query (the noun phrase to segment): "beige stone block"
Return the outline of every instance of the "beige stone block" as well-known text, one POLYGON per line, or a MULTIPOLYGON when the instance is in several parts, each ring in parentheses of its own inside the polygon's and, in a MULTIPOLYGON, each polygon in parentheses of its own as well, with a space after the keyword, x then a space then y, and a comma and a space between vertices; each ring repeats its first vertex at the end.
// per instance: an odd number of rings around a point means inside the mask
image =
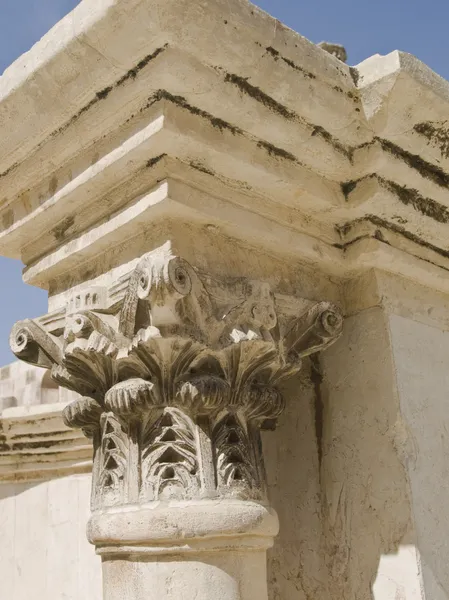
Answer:
POLYGON ((85 0, 0 78, 0 254, 24 260, 24 280, 49 291, 49 313, 14 326, 10 342, 16 355, 34 366, 16 363, 0 370, 0 575, 10 599, 79 600, 110 600, 210 600, 310 600, 443 600, 449 593, 447 542, 447 376, 449 173, 447 118, 449 85, 416 58, 401 52, 373 56, 354 68, 341 61, 345 50, 332 43, 316 46, 244 0, 85 0), (89 535, 101 559, 84 537, 92 483, 89 535))

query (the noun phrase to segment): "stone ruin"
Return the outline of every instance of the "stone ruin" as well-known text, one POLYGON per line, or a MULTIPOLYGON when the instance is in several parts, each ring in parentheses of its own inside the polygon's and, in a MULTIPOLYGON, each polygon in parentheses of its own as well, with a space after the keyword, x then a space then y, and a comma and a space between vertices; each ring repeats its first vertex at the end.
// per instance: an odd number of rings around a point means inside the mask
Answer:
POLYGON ((448 245, 449 199, 449 84, 414 57, 401 52, 373 56, 355 67, 347 66, 345 48, 332 43, 313 44, 245 0, 107 0, 85 0, 0 77, 0 254, 24 261, 24 282, 48 290, 48 313, 15 324, 9 343, 19 362, 0 372, 0 563, 2 598, 52 600, 288 600, 443 600, 449 597, 448 450, 449 263, 448 245))

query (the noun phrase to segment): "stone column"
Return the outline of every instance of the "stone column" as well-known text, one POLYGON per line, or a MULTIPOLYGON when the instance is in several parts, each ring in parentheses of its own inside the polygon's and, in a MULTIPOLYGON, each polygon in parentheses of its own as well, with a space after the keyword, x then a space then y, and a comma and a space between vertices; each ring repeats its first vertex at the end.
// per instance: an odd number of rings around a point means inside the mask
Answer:
POLYGON ((277 297, 266 283, 243 278, 215 281, 186 262, 161 250, 145 255, 128 277, 106 289, 86 290, 67 305, 64 328, 49 330, 50 318, 18 323, 11 334, 11 346, 19 358, 51 369, 53 377, 59 384, 83 395, 64 409, 65 422, 93 437, 94 455, 92 513, 87 534, 103 559, 104 597, 108 600, 210 600, 266 600, 266 552, 278 530, 277 517, 267 498, 260 430, 274 428, 283 407, 281 382, 301 370, 301 359, 330 345, 341 333, 342 320, 337 308, 325 302, 315 303, 295 298, 277 297))

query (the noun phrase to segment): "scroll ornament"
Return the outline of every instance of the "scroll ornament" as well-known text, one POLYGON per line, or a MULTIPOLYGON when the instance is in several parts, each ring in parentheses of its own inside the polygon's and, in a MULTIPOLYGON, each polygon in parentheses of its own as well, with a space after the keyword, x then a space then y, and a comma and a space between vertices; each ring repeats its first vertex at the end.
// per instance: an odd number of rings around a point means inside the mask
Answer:
POLYGON ((279 310, 277 299, 267 283, 247 279, 219 282, 201 274, 183 259, 149 254, 143 257, 126 280, 121 298, 113 289, 84 293, 83 301, 71 302, 64 316, 63 326, 49 326, 50 318, 21 321, 14 326, 10 340, 12 350, 19 359, 49 369, 57 383, 78 393, 82 396, 64 409, 63 416, 67 426, 80 428, 95 441, 93 508, 167 498, 187 498, 225 496, 259 498, 264 496, 264 476, 259 429, 273 427, 284 406, 279 384, 300 371, 302 358, 326 348, 338 338, 342 329, 342 318, 337 308, 326 302, 313 303, 302 301, 300 314, 279 310))

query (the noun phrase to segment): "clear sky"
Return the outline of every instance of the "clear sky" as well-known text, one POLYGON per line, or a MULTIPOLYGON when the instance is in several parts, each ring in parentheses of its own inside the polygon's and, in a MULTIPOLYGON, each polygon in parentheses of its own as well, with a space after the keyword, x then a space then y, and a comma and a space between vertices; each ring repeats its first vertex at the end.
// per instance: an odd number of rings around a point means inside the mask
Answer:
MULTIPOLYGON (((409 52, 417 56, 445 78, 449 80, 449 38, 447 31, 449 20, 449 0, 308 0, 259 0, 255 3, 289 26, 316 43, 324 40, 343 44, 348 52, 348 62, 354 65, 374 54, 385 54, 396 49, 409 52)), ((78 4, 80 0, 0 0, 0 73, 21 54, 26 51, 58 21, 78 4)), ((12 361, 14 357, 9 351, 8 336, 13 323, 17 320, 46 313, 46 293, 22 284, 21 279, 21 262, 0 258, 0 273, 5 292, 0 295, 0 366, 12 361)))

